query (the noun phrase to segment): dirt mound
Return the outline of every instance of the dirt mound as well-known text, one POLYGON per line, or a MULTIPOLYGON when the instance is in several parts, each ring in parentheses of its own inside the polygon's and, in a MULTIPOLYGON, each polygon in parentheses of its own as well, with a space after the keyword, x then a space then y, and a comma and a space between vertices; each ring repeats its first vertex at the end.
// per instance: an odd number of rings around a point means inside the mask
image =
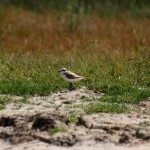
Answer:
MULTIPOLYGON (((82 147, 86 149, 98 149, 103 147, 104 150, 110 148, 110 144, 114 149, 118 148, 122 149, 127 146, 137 147, 144 146, 145 150, 146 150, 148 144, 150 144, 150 116, 148 111, 145 113, 142 112, 138 114, 136 112, 132 112, 129 114, 115 114, 110 113, 86 114, 82 108, 70 107, 75 104, 89 103, 82 100, 85 97, 94 98, 99 97, 103 95, 102 93, 96 93, 92 91, 91 91, 84 88, 72 91, 59 92, 46 97, 29 97, 30 104, 14 103, 8 104, 5 110, 0 111, 0 143, 4 149, 11 148, 11 149, 15 148, 22 149, 26 148, 39 149, 48 146, 53 149, 67 149, 67 147, 71 147, 72 149, 76 150, 82 147), (57 147, 62 146, 64 147, 57 147)), ((138 106, 143 110, 143 104, 138 106)))

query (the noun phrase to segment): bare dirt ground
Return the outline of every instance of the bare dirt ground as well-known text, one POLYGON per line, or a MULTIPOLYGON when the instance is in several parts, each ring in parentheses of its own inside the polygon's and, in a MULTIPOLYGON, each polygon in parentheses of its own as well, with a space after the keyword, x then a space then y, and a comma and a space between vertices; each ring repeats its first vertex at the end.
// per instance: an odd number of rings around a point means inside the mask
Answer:
MULTIPOLYGON (((138 105, 129 105, 132 111, 127 114, 104 113, 86 114, 82 108, 74 108, 73 105, 77 104, 81 104, 83 105, 97 102, 87 102, 83 101, 84 97, 96 98, 104 95, 101 93, 96 93, 85 88, 82 88, 77 90, 71 91, 65 91, 52 94, 50 96, 42 97, 35 96, 29 98, 30 104, 16 103, 11 103, 6 105, 6 109, 0 111, 0 150, 22 150, 26 149, 39 150, 47 149, 54 150, 65 150, 69 149, 76 150, 100 150, 98 149, 105 150, 112 149, 119 150, 150 150, 150 99, 142 102, 138 105), (62 128, 62 127, 66 129, 66 132, 58 132, 56 133, 48 132, 49 129, 54 128, 62 128), (73 116, 77 117, 78 121, 73 121, 73 116)), ((21 97, 14 96, 16 99, 21 97)))

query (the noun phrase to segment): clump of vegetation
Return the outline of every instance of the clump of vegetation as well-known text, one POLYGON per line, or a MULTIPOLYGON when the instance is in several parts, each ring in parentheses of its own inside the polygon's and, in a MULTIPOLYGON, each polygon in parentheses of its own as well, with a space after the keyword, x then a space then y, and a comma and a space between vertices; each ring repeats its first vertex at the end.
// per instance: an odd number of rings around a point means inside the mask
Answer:
POLYGON ((67 132, 67 129, 66 129, 62 127, 63 128, 59 128, 55 127, 57 128, 50 128, 49 127, 48 132, 53 133, 63 132, 67 132))
POLYGON ((0 110, 2 110, 6 108, 4 107, 6 106, 0 105, 0 110))
POLYGON ((26 97, 17 99, 13 98, 10 96, 1 96, 0 99, 0 110, 5 109, 5 105, 9 103, 15 103, 19 102, 23 103, 28 104, 30 103, 26 97))
POLYGON ((101 112, 110 113, 108 112, 113 113, 128 113, 130 112, 130 108, 127 107, 125 103, 120 104, 112 103, 103 104, 99 103, 96 103, 92 104, 78 104, 70 106, 70 105, 66 107, 75 108, 79 108, 83 109, 86 113, 96 113, 101 112))
POLYGON ((72 123, 78 123, 79 119, 79 117, 75 114, 71 113, 69 114, 68 114, 65 116, 66 120, 72 123))
POLYGON ((121 95, 105 96, 100 98, 99 100, 104 102, 108 102, 123 103, 121 102, 126 103, 132 103, 137 104, 141 101, 147 99, 150 95, 150 90, 139 90, 139 91, 127 93, 125 93, 121 95))
POLYGON ((10 96, 4 96, 0 97, 0 104, 3 105, 13 102, 19 102, 26 103, 30 103, 26 97, 17 99, 13 98, 10 96))
POLYGON ((111 103, 113 104, 98 104, 84 105, 83 108, 86 113, 96 113, 101 112, 110 113, 108 112, 113 113, 129 113, 130 111, 130 110, 125 104, 117 105, 119 104, 115 104, 111 103))
POLYGON ((86 97, 82 100, 87 101, 99 101, 111 103, 128 103, 137 104, 141 101, 147 99, 150 95, 150 90, 148 88, 140 89, 136 87, 132 87, 122 88, 118 86, 112 86, 108 88, 105 85, 105 89, 104 87, 100 90, 103 90, 104 88, 105 93, 109 94, 104 96, 103 96, 99 98, 88 98, 86 97))

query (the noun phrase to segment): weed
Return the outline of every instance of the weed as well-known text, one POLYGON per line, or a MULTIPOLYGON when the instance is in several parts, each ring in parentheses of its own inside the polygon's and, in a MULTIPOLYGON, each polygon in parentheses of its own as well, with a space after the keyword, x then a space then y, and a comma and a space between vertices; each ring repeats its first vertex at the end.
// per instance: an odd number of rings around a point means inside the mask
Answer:
POLYGON ((0 98, 0 103, 1 105, 5 105, 6 104, 14 101, 12 97, 8 96, 5 96, 0 98))
POLYGON ((49 127, 48 132, 53 133, 63 132, 67 132, 67 129, 63 128, 50 128, 49 127))
POLYGON ((114 86, 116 87, 111 87, 107 88, 107 87, 104 88, 104 86, 102 89, 103 91, 103 88, 108 95, 107 96, 103 96, 99 98, 87 98, 87 97, 82 100, 86 101, 99 101, 113 103, 130 103, 137 104, 141 101, 147 99, 150 95, 150 90, 148 89, 144 89, 134 88, 136 87, 132 88, 131 87, 125 88, 121 88, 118 86, 114 86))
POLYGON ((81 106, 81 104, 69 106, 67 107, 75 108, 79 108, 83 109, 86 113, 94 113, 103 112, 110 113, 108 112, 117 113, 126 113, 130 112, 130 110, 124 103, 120 104, 113 103, 111 104, 107 103, 109 104, 102 104, 96 103, 98 104, 90 104, 86 105, 88 104, 82 104, 81 106))
POLYGON ((98 101, 98 98, 85 97, 81 100, 88 102, 93 101, 98 101))
POLYGON ((108 95, 111 95, 109 96, 104 96, 98 99, 101 101, 106 102, 121 103, 134 103, 138 104, 141 101, 147 99, 150 95, 150 90, 148 89, 143 89, 143 90, 136 88, 125 88, 124 90, 120 89, 117 90, 117 92, 115 88, 113 92, 112 88, 110 91, 110 89, 107 91, 108 95))
POLYGON ((25 104, 30 104, 31 102, 25 97, 17 101, 25 104))
POLYGON ((13 98, 10 96, 3 96, 1 97, 0 98, 0 110, 4 109, 6 104, 11 103, 15 103, 19 102, 23 103, 28 104, 30 103, 26 97, 17 99, 13 98))
POLYGON ((72 114, 67 114, 66 116, 66 120, 72 123, 78 123, 79 119, 80 118, 76 115, 71 113, 72 114))
POLYGON ((119 104, 92 104, 90 105, 84 105, 83 108, 86 113, 94 113, 103 112, 110 113, 108 112, 115 113, 126 113, 130 112, 129 108, 126 106, 124 105, 126 104, 117 105, 119 104))
POLYGON ((6 106, 0 105, 0 110, 2 110, 6 108, 4 107, 6 106))

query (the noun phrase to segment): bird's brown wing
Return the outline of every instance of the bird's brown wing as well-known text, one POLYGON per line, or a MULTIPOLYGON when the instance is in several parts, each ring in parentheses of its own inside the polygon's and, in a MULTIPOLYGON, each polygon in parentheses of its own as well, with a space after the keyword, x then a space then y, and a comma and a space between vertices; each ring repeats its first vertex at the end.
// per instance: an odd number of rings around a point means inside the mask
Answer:
POLYGON ((67 78, 72 79, 81 78, 85 78, 83 77, 78 75, 70 71, 67 71, 65 74, 67 78))

